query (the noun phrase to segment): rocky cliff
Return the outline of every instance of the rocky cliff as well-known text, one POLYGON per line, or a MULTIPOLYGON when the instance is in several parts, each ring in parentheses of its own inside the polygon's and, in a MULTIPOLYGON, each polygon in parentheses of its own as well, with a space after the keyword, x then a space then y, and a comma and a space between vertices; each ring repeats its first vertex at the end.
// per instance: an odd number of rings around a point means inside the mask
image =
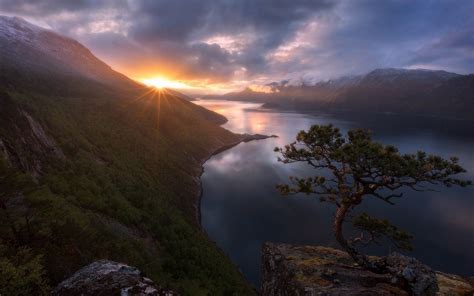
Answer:
POLYGON ((261 292, 263 296, 304 295, 474 295, 474 278, 467 279, 462 277, 431 270, 414 259, 399 255, 392 255, 387 258, 402 265, 400 274, 396 277, 387 274, 385 275, 377 274, 364 270, 357 266, 347 254, 339 250, 320 246, 295 246, 291 245, 266 243, 262 250, 262 275, 261 292), (404 284, 401 283, 400 278, 404 278, 404 284), (413 289, 419 289, 413 293, 413 289))

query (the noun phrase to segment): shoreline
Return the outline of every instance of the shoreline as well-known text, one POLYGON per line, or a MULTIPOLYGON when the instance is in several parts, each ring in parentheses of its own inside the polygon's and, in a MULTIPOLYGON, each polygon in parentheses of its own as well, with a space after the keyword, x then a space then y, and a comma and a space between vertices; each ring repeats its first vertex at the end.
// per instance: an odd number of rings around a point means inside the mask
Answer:
POLYGON ((258 294, 259 288, 254 286, 250 282, 245 276, 239 267, 231 259, 215 241, 210 238, 208 234, 202 226, 202 222, 201 205, 203 194, 203 183, 201 179, 204 172, 204 164, 210 159, 214 156, 218 154, 228 150, 242 143, 246 143, 251 141, 255 141, 279 137, 275 135, 270 136, 257 134, 252 135, 246 134, 236 134, 239 136, 239 140, 235 142, 228 144, 222 146, 216 149, 207 157, 203 159, 200 163, 200 170, 196 180, 198 183, 198 188, 196 204, 196 216, 198 228, 208 241, 212 243, 218 251, 222 253, 230 262, 241 275, 245 282, 258 294))
POLYGON ((196 217, 198 225, 201 231, 205 232, 202 227, 202 223, 201 204, 203 193, 203 185, 201 179, 204 172, 204 164, 210 159, 214 156, 230 149, 242 143, 249 143, 247 142, 262 140, 270 138, 275 138, 279 136, 273 135, 267 136, 269 135, 253 134, 236 134, 240 137, 238 141, 228 144, 222 146, 213 151, 211 154, 200 162, 200 169, 199 173, 197 177, 198 187, 196 206, 196 217))

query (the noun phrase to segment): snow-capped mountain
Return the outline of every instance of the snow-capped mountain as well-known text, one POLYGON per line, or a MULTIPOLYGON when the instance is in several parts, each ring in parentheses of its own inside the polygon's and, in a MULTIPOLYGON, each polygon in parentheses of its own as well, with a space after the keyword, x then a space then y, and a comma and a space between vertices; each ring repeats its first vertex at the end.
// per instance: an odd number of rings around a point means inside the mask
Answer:
POLYGON ((219 97, 214 96, 208 98, 218 98, 255 101, 277 105, 281 108, 300 109, 306 110, 310 109, 334 111, 381 112, 412 114, 434 115, 473 119, 474 107, 474 75, 461 75, 444 71, 420 69, 401 69, 388 68, 384 69, 376 69, 364 75, 348 76, 319 82, 313 85, 298 86, 285 84, 273 86, 279 91, 273 93, 241 92, 227 94, 219 97))
POLYGON ((49 77, 54 76, 57 78, 73 77, 77 79, 79 77, 110 85, 124 87, 136 86, 136 83, 119 73, 115 71, 96 57, 85 47, 78 42, 68 37, 60 35, 52 31, 32 24, 19 17, 14 17, 0 16, 0 64, 1 70, 0 78, 7 82, 12 79, 28 79, 28 73, 32 72, 43 73, 49 77))

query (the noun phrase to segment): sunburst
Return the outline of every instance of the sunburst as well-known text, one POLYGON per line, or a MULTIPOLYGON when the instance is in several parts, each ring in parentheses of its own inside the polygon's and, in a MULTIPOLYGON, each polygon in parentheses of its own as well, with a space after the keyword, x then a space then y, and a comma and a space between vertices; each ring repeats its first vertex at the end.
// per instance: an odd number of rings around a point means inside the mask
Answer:
POLYGON ((154 78, 143 79, 142 81, 145 85, 153 87, 160 89, 166 88, 175 89, 181 89, 190 88, 190 86, 180 81, 169 80, 169 79, 162 77, 152 77, 154 78))

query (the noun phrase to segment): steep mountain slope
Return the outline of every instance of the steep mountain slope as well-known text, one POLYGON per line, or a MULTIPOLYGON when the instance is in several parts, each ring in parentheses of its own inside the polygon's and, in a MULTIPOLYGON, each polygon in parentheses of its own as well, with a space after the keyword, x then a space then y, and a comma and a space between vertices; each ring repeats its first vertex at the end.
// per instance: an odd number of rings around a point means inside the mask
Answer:
POLYGON ((167 92, 171 94, 179 97, 186 100, 190 101, 194 101, 195 99, 188 96, 184 94, 179 92, 172 89, 164 88, 167 92))
MULTIPOLYGON (((377 112, 388 112, 417 114, 453 116, 455 113, 453 108, 446 107, 436 90, 437 88, 447 84, 451 80, 462 75, 441 71, 419 70, 393 69, 377 69, 367 74, 356 84, 346 89, 334 99, 335 108, 342 108, 360 111, 366 110, 377 112)), ((474 98, 466 96, 462 103, 469 105, 474 98)))
POLYGON ((0 17, 0 53, 2 58, 0 64, 3 69, 0 80, 20 84, 27 88, 40 87, 42 83, 50 84, 50 78, 61 79, 69 85, 68 79, 80 76, 95 81, 124 88, 134 86, 136 83, 121 74, 114 71, 107 65, 98 59, 84 46, 74 40, 36 26, 27 22, 23 19, 16 17, 0 17), (31 83, 34 78, 36 83, 31 83))
MULTIPOLYGON (((238 142, 242 138, 218 126, 225 118, 195 105, 173 94, 145 87, 114 71, 76 41, 37 27, 17 18, 0 17, 0 213, 0 271, 12 271, 3 277, 27 273, 20 282, 30 284, 22 287, 25 295, 46 294, 44 278, 53 286, 83 266, 95 260, 107 258, 137 266, 161 286, 173 288, 184 295, 218 295, 233 291, 239 294, 253 294, 242 277, 231 263, 201 231, 197 222, 198 182, 202 161, 223 146, 238 142), (44 268, 46 277, 40 273, 44 268)), ((16 283, 13 276, 9 283, 16 283)))
POLYGON ((346 77, 333 80, 319 82, 314 85, 290 85, 286 83, 277 83, 271 84, 273 92, 269 93, 263 93, 253 92, 247 89, 241 92, 226 94, 222 96, 209 96, 205 98, 216 98, 278 103, 279 108, 310 109, 329 111, 385 112, 421 115, 440 116, 472 119, 472 111, 474 111, 474 75, 461 75, 444 71, 393 69, 377 69, 365 75, 346 77))

